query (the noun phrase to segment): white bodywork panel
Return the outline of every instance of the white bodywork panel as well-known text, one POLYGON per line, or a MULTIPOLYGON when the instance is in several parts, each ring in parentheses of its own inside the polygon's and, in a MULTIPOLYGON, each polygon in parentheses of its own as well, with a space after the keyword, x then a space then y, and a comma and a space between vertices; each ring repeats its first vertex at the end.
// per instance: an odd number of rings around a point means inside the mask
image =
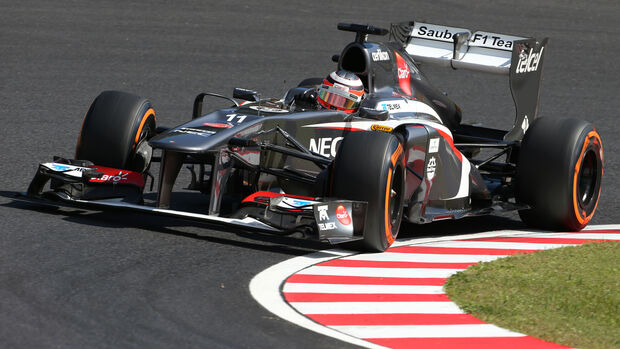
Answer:
POLYGON ((436 64, 457 69, 465 69, 499 74, 508 75, 511 64, 512 50, 515 41, 528 38, 480 31, 472 32, 467 29, 415 22, 410 34, 410 40, 406 48, 407 53, 416 61, 436 64), (464 40, 461 46, 455 44, 454 39, 457 34, 464 35, 464 40))

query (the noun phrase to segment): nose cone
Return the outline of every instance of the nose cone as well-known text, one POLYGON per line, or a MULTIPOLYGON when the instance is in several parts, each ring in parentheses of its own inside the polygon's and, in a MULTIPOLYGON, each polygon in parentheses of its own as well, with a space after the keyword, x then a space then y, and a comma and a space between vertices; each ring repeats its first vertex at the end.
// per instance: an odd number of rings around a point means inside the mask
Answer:
POLYGON ((214 143, 217 143, 217 139, 221 139, 223 137, 212 137, 218 133, 205 127, 191 127, 184 125, 165 132, 155 137, 149 141, 150 145, 155 148, 192 153, 197 153, 213 147, 214 143))

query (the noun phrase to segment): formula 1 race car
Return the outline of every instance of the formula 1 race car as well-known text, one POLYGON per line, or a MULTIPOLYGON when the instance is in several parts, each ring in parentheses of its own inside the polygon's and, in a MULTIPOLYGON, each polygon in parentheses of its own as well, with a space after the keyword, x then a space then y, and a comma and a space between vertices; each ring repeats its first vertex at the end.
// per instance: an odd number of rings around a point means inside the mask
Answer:
POLYGON ((339 23, 338 29, 355 33, 357 38, 332 58, 338 69, 354 73, 363 83, 365 97, 356 113, 311 107, 306 103, 308 94, 321 88, 323 79, 308 78, 279 99, 260 98, 256 91, 235 88, 232 98, 212 93, 200 93, 195 99, 192 120, 173 128, 157 127, 154 109, 148 100, 126 92, 104 91, 93 101, 83 121, 74 159, 55 157, 52 162, 40 164, 26 195, 25 200, 102 208, 123 208, 285 234, 299 235, 335 243, 362 239, 365 250, 382 252, 395 241, 402 219, 422 223, 516 210, 529 226, 547 229, 580 230, 592 219, 600 195, 603 166, 603 149, 600 136, 591 124, 577 119, 537 117, 538 101, 547 41, 422 23, 406 22, 391 25, 391 30, 365 25, 339 23), (430 84, 419 68, 419 62, 507 75, 516 109, 515 123, 508 131, 461 124, 461 108, 430 84), (201 212, 176 209, 173 186, 184 164, 192 176, 187 188, 203 194, 205 205, 201 212), (226 98, 232 107, 203 114, 202 110, 205 97, 226 98), (147 198, 143 191, 150 178, 153 187, 152 170, 160 163, 156 200, 147 198), (387 42, 368 42, 368 35, 384 36, 390 34, 387 42))

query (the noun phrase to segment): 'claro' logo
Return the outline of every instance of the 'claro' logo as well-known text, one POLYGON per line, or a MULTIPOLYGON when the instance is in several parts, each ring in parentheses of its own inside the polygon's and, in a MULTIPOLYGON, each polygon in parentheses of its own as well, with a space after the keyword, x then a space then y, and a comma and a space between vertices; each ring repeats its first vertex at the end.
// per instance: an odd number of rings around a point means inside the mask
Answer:
POLYGON ((351 224, 351 219, 349 214, 346 209, 343 205, 339 205, 336 210, 336 216, 340 223, 344 225, 348 225, 351 224))

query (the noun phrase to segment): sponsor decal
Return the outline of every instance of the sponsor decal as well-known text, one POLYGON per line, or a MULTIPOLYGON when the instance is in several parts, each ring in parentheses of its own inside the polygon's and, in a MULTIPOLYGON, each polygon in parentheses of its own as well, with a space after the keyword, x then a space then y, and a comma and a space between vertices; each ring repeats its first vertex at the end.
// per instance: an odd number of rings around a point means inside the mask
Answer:
POLYGON ((429 161, 426 168, 427 173, 427 177, 429 181, 433 179, 435 177, 436 169, 436 159, 433 155, 429 160, 429 161))
POLYGON ((282 202, 290 206, 295 207, 297 208, 311 205, 317 202, 312 201, 294 198, 284 197, 282 200, 282 202))
POLYGON ((413 36, 424 38, 433 39, 444 39, 441 41, 451 41, 455 33, 450 32, 447 27, 441 27, 425 25, 421 25, 423 26, 418 27, 413 36))
POLYGON ((410 69, 406 61, 395 51, 394 51, 396 58, 398 79, 400 88, 406 95, 410 96, 412 95, 411 86, 410 73, 410 69))
POLYGON ((98 178, 93 178, 89 179, 89 183, 100 183, 123 184, 130 184, 139 186, 144 188, 144 179, 141 173, 131 171, 127 171, 111 168, 100 166, 94 166, 93 169, 104 174, 98 178))
POLYGON ((520 47, 519 60, 516 67, 516 72, 517 74, 530 72, 537 71, 539 63, 543 53, 544 45, 539 52, 535 53, 532 47, 527 53, 524 47, 520 47))
POLYGON ((45 163, 41 165, 53 171, 59 172, 66 176, 76 177, 78 178, 82 177, 82 173, 88 168, 71 165, 56 163, 45 163))
POLYGON ((328 222, 326 223, 318 223, 318 226, 321 231, 329 230, 333 230, 336 229, 336 225, 335 222, 328 222))
POLYGON ((389 57, 388 52, 380 50, 376 51, 371 53, 371 54, 373 61, 385 61, 389 60, 389 57))
POLYGON ((56 164, 58 163, 54 163, 51 165, 51 169, 55 171, 67 171, 71 169, 71 166, 56 164))
POLYGON ((382 125, 374 124, 371 126, 371 130, 376 131, 390 132, 394 129, 391 127, 382 125))
POLYGON ((378 109, 390 111, 399 111, 401 108, 401 102, 395 102, 393 103, 383 103, 379 104, 379 108, 378 109))
POLYGON ((226 115, 227 119, 228 122, 232 122, 241 123, 247 118, 247 115, 232 113, 226 115))
POLYGON ((175 132, 187 134, 191 134, 200 136, 204 137, 208 137, 215 133, 215 132, 207 130, 200 129, 194 128, 181 128, 176 130, 175 131, 175 132))
POLYGON ((336 216, 339 222, 344 225, 350 225, 351 223, 351 218, 345 207, 343 205, 339 205, 336 210, 336 216))
POLYGON ((329 137, 325 138, 317 138, 319 139, 312 138, 310 139, 309 150, 327 157, 335 157, 336 155, 338 143, 344 138, 342 137, 338 137, 332 138, 329 137))
POLYGON ((513 42, 510 38, 500 36, 499 34, 488 33, 484 32, 475 32, 469 41, 471 45, 478 46, 482 46, 506 50, 512 50, 513 42))
POLYGON ((322 221, 329 220, 329 216, 327 212, 328 208, 328 206, 327 205, 323 205, 321 206, 317 206, 317 209, 319 213, 319 220, 322 221))
POLYGON ((232 126, 231 124, 215 123, 203 123, 204 126, 216 128, 223 128, 221 129, 231 128, 232 126))
POLYGON ((101 168, 103 169, 97 169, 103 172, 108 172, 102 176, 98 178, 93 178, 89 180, 90 182, 101 183, 112 183, 127 182, 130 172, 124 172, 121 170, 118 171, 118 173, 111 173, 110 170, 101 168))
POLYGON ((439 144, 439 138, 431 138, 429 142, 429 147, 428 152, 430 153, 434 153, 438 152, 439 144))
POLYGON ((403 68, 399 67, 398 70, 398 78, 401 79, 405 79, 409 78, 410 74, 410 72, 408 66, 406 66, 403 68))
POLYGON ((127 176, 130 174, 127 172, 119 171, 119 173, 115 175, 104 175, 100 178, 99 179, 104 182, 111 182, 115 183, 128 181, 127 180, 127 176))

